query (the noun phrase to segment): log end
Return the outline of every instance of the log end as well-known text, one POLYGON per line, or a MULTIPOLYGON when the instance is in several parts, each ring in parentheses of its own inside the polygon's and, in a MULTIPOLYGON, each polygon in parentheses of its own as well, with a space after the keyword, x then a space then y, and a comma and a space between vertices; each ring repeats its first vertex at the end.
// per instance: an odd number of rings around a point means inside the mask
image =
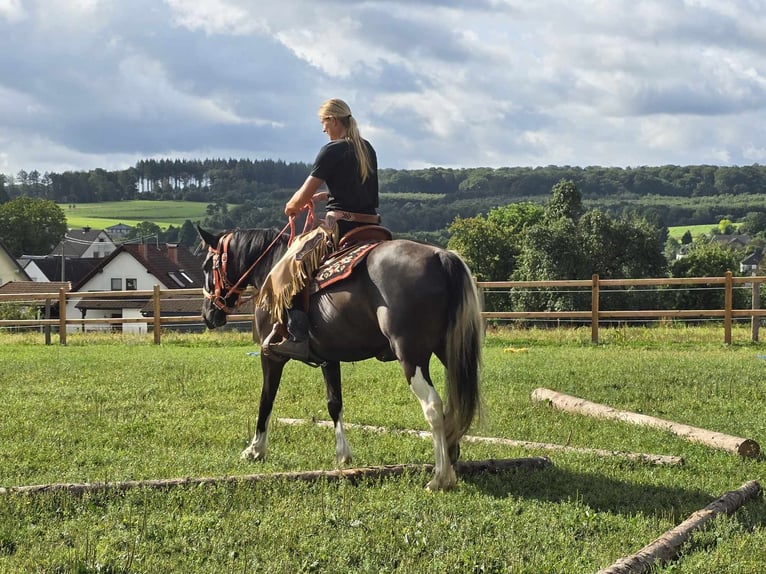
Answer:
POLYGON ((746 439, 737 446, 737 453, 743 457, 750 458, 758 458, 760 454, 760 448, 759 444, 755 441, 751 439, 746 439))

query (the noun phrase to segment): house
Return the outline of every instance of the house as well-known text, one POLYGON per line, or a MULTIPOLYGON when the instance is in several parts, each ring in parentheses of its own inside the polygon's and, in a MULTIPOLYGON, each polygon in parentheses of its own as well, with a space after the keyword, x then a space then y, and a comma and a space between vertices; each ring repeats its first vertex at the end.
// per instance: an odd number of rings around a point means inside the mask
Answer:
MULTIPOLYGON (((149 301, 147 296, 106 298, 86 296, 88 292, 112 291, 152 291, 157 284, 161 290, 198 288, 199 292, 191 297, 196 303, 196 312, 202 309, 202 287, 204 278, 201 267, 205 257, 192 254, 186 247, 176 244, 143 244, 122 244, 74 286, 73 290, 82 293, 83 297, 72 297, 67 303, 67 316, 71 318, 96 319, 101 318, 146 319, 142 312, 149 301)), ((136 321, 122 324, 122 331, 143 332, 148 331, 148 321, 136 321)), ((89 323, 82 326, 82 330, 103 330, 111 328, 108 323, 89 323)), ((191 298, 186 293, 178 298, 191 298)), ((170 298, 164 297, 166 304, 170 298)), ((78 327, 72 326, 72 331, 78 327)))
POLYGON ((79 230, 70 230, 65 234, 63 239, 53 250, 50 255, 53 256, 76 258, 102 258, 106 257, 116 249, 116 245, 104 230, 93 229, 89 227, 84 227, 79 230))
POLYGON ((752 240, 750 236, 745 234, 731 234, 727 235, 723 234, 715 234, 710 238, 714 241, 718 243, 723 247, 734 249, 742 249, 748 246, 752 240))
POLYGON ((92 258, 74 258, 64 257, 63 264, 64 269, 62 274, 62 258, 58 256, 24 256, 20 259, 24 265, 24 270, 32 281, 44 282, 55 281, 68 281, 75 285, 101 263, 102 259, 92 258))
POLYGON ((118 242, 124 240, 130 233, 134 228, 130 226, 120 222, 118 224, 110 226, 105 229, 109 236, 118 242))
POLYGON ((743 274, 758 275, 760 266, 763 259, 763 251, 760 249, 756 249, 755 251, 744 258, 740 263, 739 271, 743 274))
POLYGON ((23 267, 13 256, 7 248, 0 241, 0 285, 14 281, 29 281, 30 279, 23 267))
POLYGON ((37 299, 26 301, 15 298, 10 300, 14 303, 27 307, 36 307, 41 318, 47 316, 54 319, 59 317, 59 306, 58 293, 62 288, 67 292, 71 290, 71 284, 68 282, 39 282, 27 280, 21 280, 17 281, 10 281, 0 285, 0 295, 52 294, 51 298, 47 300, 41 299, 37 299), (46 307, 48 311, 46 314, 46 307))

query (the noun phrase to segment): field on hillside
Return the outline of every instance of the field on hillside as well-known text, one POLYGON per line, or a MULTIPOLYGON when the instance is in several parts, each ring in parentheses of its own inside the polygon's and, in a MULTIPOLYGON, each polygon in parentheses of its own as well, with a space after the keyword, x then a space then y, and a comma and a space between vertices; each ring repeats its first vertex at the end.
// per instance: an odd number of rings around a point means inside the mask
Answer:
MULTIPOLYGON (((592 573, 641 548, 726 492, 754 479, 764 482, 766 463, 687 441, 665 431, 560 412, 529 400, 534 388, 545 387, 619 408, 766 442, 766 363, 763 344, 721 345, 721 328, 664 327, 604 329, 599 346, 590 344, 590 329, 492 331, 485 340, 482 376, 484 415, 469 434, 684 457, 683 466, 655 466, 614 455, 538 450, 498 444, 463 443, 462 459, 477 460, 548 456, 550 468, 458 478, 456 491, 434 494, 426 492, 427 472, 353 482, 271 480, 80 494, 53 492, 26 495, 0 492, 0 572, 135 573, 166 572, 375 573, 390 572, 592 573)), ((261 464, 239 459, 253 432, 259 391, 260 363, 248 334, 214 332, 202 334, 166 334, 159 346, 148 336, 71 334, 67 346, 41 344, 41 336, 0 334, 0 486, 182 477, 227 476, 334 468, 334 441, 331 429, 281 424, 277 418, 328 419, 320 370, 291 362, 286 366, 271 425, 269 458, 261 464)), ((395 429, 425 429, 424 415, 395 362, 367 361, 344 365, 344 421, 388 427, 386 435, 353 429, 347 431, 357 466, 434 462, 430 442, 395 429)), ((766 505, 762 494, 731 516, 719 516, 691 537, 678 558, 652 572, 682 574, 754 573, 766 571, 766 505)), ((431 369, 438 389, 443 390, 443 372, 435 361, 431 369)), ((745 326, 733 340, 748 341, 745 326)))
MULTIPOLYGON (((204 220, 208 203, 201 202, 134 200, 121 202, 59 204, 65 215, 69 229, 89 226, 95 229, 102 229, 120 223, 132 225, 145 221, 149 221, 157 224, 164 229, 171 225, 179 227, 188 219, 195 223, 204 220)), ((693 236, 710 233, 711 228, 716 227, 717 223, 699 225, 669 227, 669 235, 680 240, 686 230, 690 230, 693 236)), ((436 196, 429 194, 385 194, 381 197, 393 197, 418 201, 433 200, 436 196)))
POLYGON ((206 215, 206 208, 208 204, 204 202, 169 201, 132 200, 128 201, 93 203, 59 204, 67 219, 67 224, 70 229, 77 229, 87 226, 97 229, 101 229, 121 223, 132 225, 146 221, 155 223, 164 229, 171 225, 179 227, 188 219, 194 223, 202 221, 206 215))
POLYGON ((710 235, 711 229, 719 227, 717 223, 706 224, 683 226, 674 226, 668 228, 669 236, 679 240, 681 239, 687 230, 691 232, 693 238, 702 235, 710 235))

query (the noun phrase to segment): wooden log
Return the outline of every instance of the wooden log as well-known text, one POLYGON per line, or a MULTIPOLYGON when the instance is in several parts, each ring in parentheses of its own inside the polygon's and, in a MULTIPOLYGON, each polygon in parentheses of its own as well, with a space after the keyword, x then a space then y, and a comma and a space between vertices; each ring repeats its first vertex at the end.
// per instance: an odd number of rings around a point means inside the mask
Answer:
MULTIPOLYGON (((322 479, 331 481, 346 480, 355 483, 362 479, 377 479, 402 475, 409 472, 433 472, 433 464, 399 464, 328 470, 317 470, 253 474, 234 476, 173 478, 85 483, 59 483, 6 487, 0 487, 0 495, 63 492, 78 494, 114 491, 125 491, 139 488, 156 489, 161 490, 184 486, 228 484, 261 482, 271 480, 317 481, 322 479)), ((455 465, 455 470, 458 475, 465 476, 486 473, 497 473, 524 470, 540 470, 553 465, 547 457, 530 457, 511 459, 497 459, 474 461, 462 461, 455 465)))
POLYGON ((536 388, 532 394, 532 400, 545 403, 563 411, 583 414, 600 418, 615 420, 667 430, 680 437, 695 442, 736 453, 743 457, 756 458, 760 455, 760 445, 752 439, 737 437, 717 432, 628 411, 622 411, 608 406, 544 388, 536 388))
MULTIPOLYGON (((569 446, 557 444, 525 441, 496 437, 488 437, 469 435, 464 435, 461 440, 470 443, 481 443, 500 444, 506 446, 524 448, 530 450, 542 450, 568 452, 593 455, 605 457, 621 457, 632 461, 656 465, 673 465, 680 466, 684 464, 684 458, 676 456, 630 452, 569 446)), ((383 434, 393 432, 431 439, 431 431, 425 431, 410 429, 397 429, 393 430, 386 427, 351 423, 344 423, 344 429, 356 429, 383 434)), ((325 420, 318 420, 310 421, 305 419, 279 418, 278 422, 288 425, 314 424, 318 426, 332 428, 333 422, 325 420)))
POLYGON ((636 574, 648 572, 654 564, 668 561, 676 556, 681 546, 690 538, 694 531, 702 527, 710 520, 721 513, 732 513, 750 499, 757 497, 762 489, 757 481, 749 481, 736 490, 728 492, 704 508, 695 512, 686 520, 674 528, 669 530, 633 555, 620 558, 609 567, 599 570, 597 574, 636 574))

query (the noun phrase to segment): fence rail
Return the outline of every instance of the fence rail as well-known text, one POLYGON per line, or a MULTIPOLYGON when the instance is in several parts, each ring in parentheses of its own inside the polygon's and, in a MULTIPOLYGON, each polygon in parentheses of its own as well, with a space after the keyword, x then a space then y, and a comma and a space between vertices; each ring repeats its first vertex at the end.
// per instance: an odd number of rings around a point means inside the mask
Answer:
MULTIPOLYGON (((723 319, 724 343, 731 344, 732 324, 735 319, 751 319, 751 340, 758 341, 761 316, 766 316, 766 309, 760 308, 760 287, 766 280, 766 276, 735 277, 729 272, 723 277, 617 279, 601 279, 596 274, 589 280, 533 281, 481 281, 476 283, 481 299, 483 320, 550 320, 573 319, 591 323, 591 341, 598 344, 600 323, 612 320, 683 319, 700 318, 723 319), (724 307, 719 309, 600 310, 601 288, 652 286, 650 287, 716 285, 724 291, 724 307), (590 309, 570 311, 486 311, 485 299, 488 293, 500 289, 547 289, 560 290, 567 288, 590 289, 590 309), (733 291, 735 287, 751 287, 751 306, 747 309, 733 309, 733 291)), ((161 298, 169 297, 198 300, 201 308, 202 296, 199 289, 180 289, 164 290, 156 286, 152 291, 69 292, 63 289, 56 293, 0 294, 0 304, 10 303, 45 306, 45 316, 34 319, 18 320, 10 319, 0 320, 0 327, 43 327, 49 344, 51 328, 57 326, 60 344, 66 344, 67 326, 76 326, 85 329, 90 325, 119 325, 135 323, 144 323, 151 326, 156 344, 161 343, 162 326, 201 322, 201 315, 161 316, 161 298), (152 302, 153 316, 121 318, 68 318, 66 309, 69 299, 144 299, 152 302), (58 304, 59 318, 49 318, 50 309, 54 301, 58 304)), ((230 322, 253 322, 252 313, 230 315, 230 322)))

